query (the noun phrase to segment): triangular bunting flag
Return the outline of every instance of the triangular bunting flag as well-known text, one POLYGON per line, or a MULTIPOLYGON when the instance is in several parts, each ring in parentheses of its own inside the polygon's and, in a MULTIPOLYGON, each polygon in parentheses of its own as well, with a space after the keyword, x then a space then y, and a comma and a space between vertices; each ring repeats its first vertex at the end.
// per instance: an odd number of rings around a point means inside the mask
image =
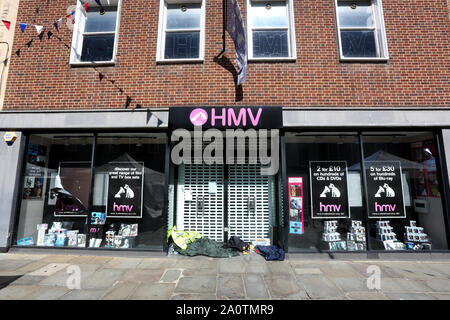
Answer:
POLYGON ((100 1, 101 0, 95 0, 95 1, 100 7, 100 13, 102 16, 105 12, 105 10, 102 5, 100 1))
POLYGON ((88 7, 89 5, 87 1, 84 5, 85 10, 88 15, 88 7))
POLYGON ((102 81, 102 80, 104 77, 105 76, 101 73, 99 73, 99 80, 102 81))
POLYGON ((59 23, 55 22, 53 24, 56 30, 59 32, 58 24, 59 23))
POLYGON ((16 52, 16 55, 20 57, 20 50, 22 49, 18 49, 16 52))
POLYGON ((141 104, 136 104, 136 109, 140 109, 142 107, 141 104))
POLYGON ((3 24, 5 25, 8 30, 10 30, 10 26, 11 22, 4 20, 2 20, 3 24))
POLYGON ((126 98, 125 108, 129 108, 128 107, 131 103, 132 102, 132 98, 128 96, 126 98))
POLYGON ((37 25, 35 25, 36 30, 38 34, 39 35, 40 35, 43 29, 43 26, 37 25))
POLYGON ((66 18, 71 20, 73 24, 74 22, 74 18, 72 14, 68 14, 67 16, 66 14, 66 18))
POLYGON ((49 29, 47 33, 48 39, 50 39, 53 34, 49 29))
POLYGON ((22 32, 26 31, 25 30, 28 25, 25 23, 20 23, 20 27, 22 32))
POLYGON ((59 18, 61 19, 58 19, 58 23, 62 28, 63 24, 63 18, 59 18))
POLYGON ((31 45, 33 41, 33 39, 30 40, 30 41, 26 43, 27 47, 29 48, 31 45))

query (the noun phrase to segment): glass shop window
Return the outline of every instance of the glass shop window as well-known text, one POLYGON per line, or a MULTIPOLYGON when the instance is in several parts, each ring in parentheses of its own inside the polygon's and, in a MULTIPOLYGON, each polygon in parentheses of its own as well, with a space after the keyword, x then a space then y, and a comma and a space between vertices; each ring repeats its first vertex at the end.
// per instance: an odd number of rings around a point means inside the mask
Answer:
POLYGON ((193 1, 193 3, 176 3, 175 1, 161 0, 161 10, 160 31, 158 39, 158 60, 162 61, 169 60, 182 60, 203 59, 204 35, 204 1, 193 1))
POLYGON ((448 249, 442 200, 442 187, 440 183, 440 173, 437 164, 438 156, 433 134, 429 132, 387 132, 383 133, 363 133, 364 153, 368 193, 369 227, 369 238, 372 249, 385 250, 444 250, 448 249))
POLYGON ((91 245, 96 247, 129 249, 127 248, 162 249, 165 237, 163 231, 164 220, 163 216, 165 185, 164 175, 165 143, 165 134, 135 133, 131 134, 98 134, 95 167, 95 178, 93 194, 93 209, 90 230, 91 245))
POLYGON ((290 252, 301 251, 366 251, 365 212, 363 202, 359 139, 356 133, 337 133, 315 132, 295 133, 291 132, 286 134, 286 151, 289 209, 289 218, 288 243, 290 252))
POLYGON ((16 235, 16 245, 27 246, 85 247, 87 230, 86 220, 88 216, 89 187, 91 172, 92 134, 34 134, 30 136, 26 156, 26 163, 18 228, 16 235))
POLYGON ((387 45, 382 8, 381 0, 357 1, 344 1, 336 0, 338 34, 340 49, 340 54, 341 60, 350 59, 388 59, 388 54, 387 45))
POLYGON ((94 3, 89 5, 87 13, 83 5, 79 1, 76 12, 71 54, 71 63, 76 63, 115 62, 116 49, 117 45, 118 21, 118 16, 119 0, 110 0, 110 5, 101 7, 94 3))
POLYGON ((247 22, 249 29, 249 59, 268 58, 295 58, 296 53, 295 48, 295 41, 293 21, 292 1, 256 1, 248 1, 247 5, 248 11, 248 18, 247 22))

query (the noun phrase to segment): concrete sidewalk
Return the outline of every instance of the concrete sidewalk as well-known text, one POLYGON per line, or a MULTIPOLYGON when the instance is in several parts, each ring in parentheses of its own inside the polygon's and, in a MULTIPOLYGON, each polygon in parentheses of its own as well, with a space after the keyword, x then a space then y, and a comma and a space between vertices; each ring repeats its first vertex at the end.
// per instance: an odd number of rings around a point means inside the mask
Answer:
POLYGON ((57 254, 8 253, 0 255, 0 300, 21 299, 73 300, 78 299, 96 300, 101 299, 151 299, 177 300, 182 299, 200 300, 257 299, 267 300, 276 299, 394 299, 450 299, 450 261, 402 261, 358 260, 352 261, 288 259, 281 262, 267 262, 260 256, 254 253, 249 255, 223 259, 203 257, 167 256, 151 257, 96 256, 57 254), (381 273, 379 290, 367 288, 367 279, 374 274, 370 266, 376 266, 381 273), (80 289, 70 289, 71 277, 77 275, 72 270, 80 270, 80 289))

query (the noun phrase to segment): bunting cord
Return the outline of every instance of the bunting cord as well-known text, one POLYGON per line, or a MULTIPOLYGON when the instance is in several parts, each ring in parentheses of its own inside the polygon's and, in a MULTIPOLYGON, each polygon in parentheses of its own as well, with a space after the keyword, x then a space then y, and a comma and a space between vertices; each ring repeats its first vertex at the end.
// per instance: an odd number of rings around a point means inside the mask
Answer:
MULTIPOLYGON (((135 108, 137 109, 142 107, 142 104, 138 103, 136 99, 127 94, 124 89, 123 89, 116 84, 116 80, 112 79, 108 76, 108 77, 96 68, 98 67, 96 65, 89 66, 98 73, 99 79, 101 82, 105 78, 108 82, 122 94, 125 94, 126 98, 125 108, 128 108, 134 100, 136 105, 135 108)), ((68 50, 75 49, 71 44, 69 45, 65 42, 64 42, 62 38, 53 33, 45 27, 43 27, 41 32, 38 35, 39 40, 43 40, 42 39, 46 30, 48 30, 47 35, 49 40, 53 34, 68 50)), ((152 116, 157 119, 157 127, 164 122, 152 112, 150 112, 152 116)), ((24 45, 28 47, 29 49, 32 43, 37 38, 34 37, 24 45)), ((63 18, 59 18, 53 25, 59 31, 55 25, 63 18)), ((20 57, 20 53, 21 47, 16 52, 17 56, 20 57)), ((74 10, 72 13, 66 16, 66 17, 74 15, 74 10)), ((90 61, 88 62, 95 63, 94 61, 90 61)), ((72 23, 75 21, 71 19, 72 23)), ((8 45, 8 52, 9 50, 9 43, 8 45)), ((9 59, 7 58, 4 62, 5 62, 9 59)), ((2 76, 3 78, 3 71, 2 76)))

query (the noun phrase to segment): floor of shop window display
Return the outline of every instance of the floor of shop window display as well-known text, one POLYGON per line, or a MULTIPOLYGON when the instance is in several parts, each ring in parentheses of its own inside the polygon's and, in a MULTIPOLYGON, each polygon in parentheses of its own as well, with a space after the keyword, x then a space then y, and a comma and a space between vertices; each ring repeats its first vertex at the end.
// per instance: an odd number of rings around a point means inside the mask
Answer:
POLYGON ((293 300, 302 299, 350 299, 367 300, 406 299, 410 300, 429 299, 450 299, 450 260, 446 257, 442 259, 415 261, 379 259, 360 259, 346 260, 309 258, 306 256, 291 254, 283 261, 266 261, 255 253, 230 258, 188 257, 178 255, 150 257, 132 257, 101 255, 53 254, 12 252, 0 254, 0 300, 34 299, 57 300, 96 300, 105 299, 122 300, 126 299, 133 300, 143 299, 150 300, 220 300, 237 299, 260 300, 283 299, 293 300))

